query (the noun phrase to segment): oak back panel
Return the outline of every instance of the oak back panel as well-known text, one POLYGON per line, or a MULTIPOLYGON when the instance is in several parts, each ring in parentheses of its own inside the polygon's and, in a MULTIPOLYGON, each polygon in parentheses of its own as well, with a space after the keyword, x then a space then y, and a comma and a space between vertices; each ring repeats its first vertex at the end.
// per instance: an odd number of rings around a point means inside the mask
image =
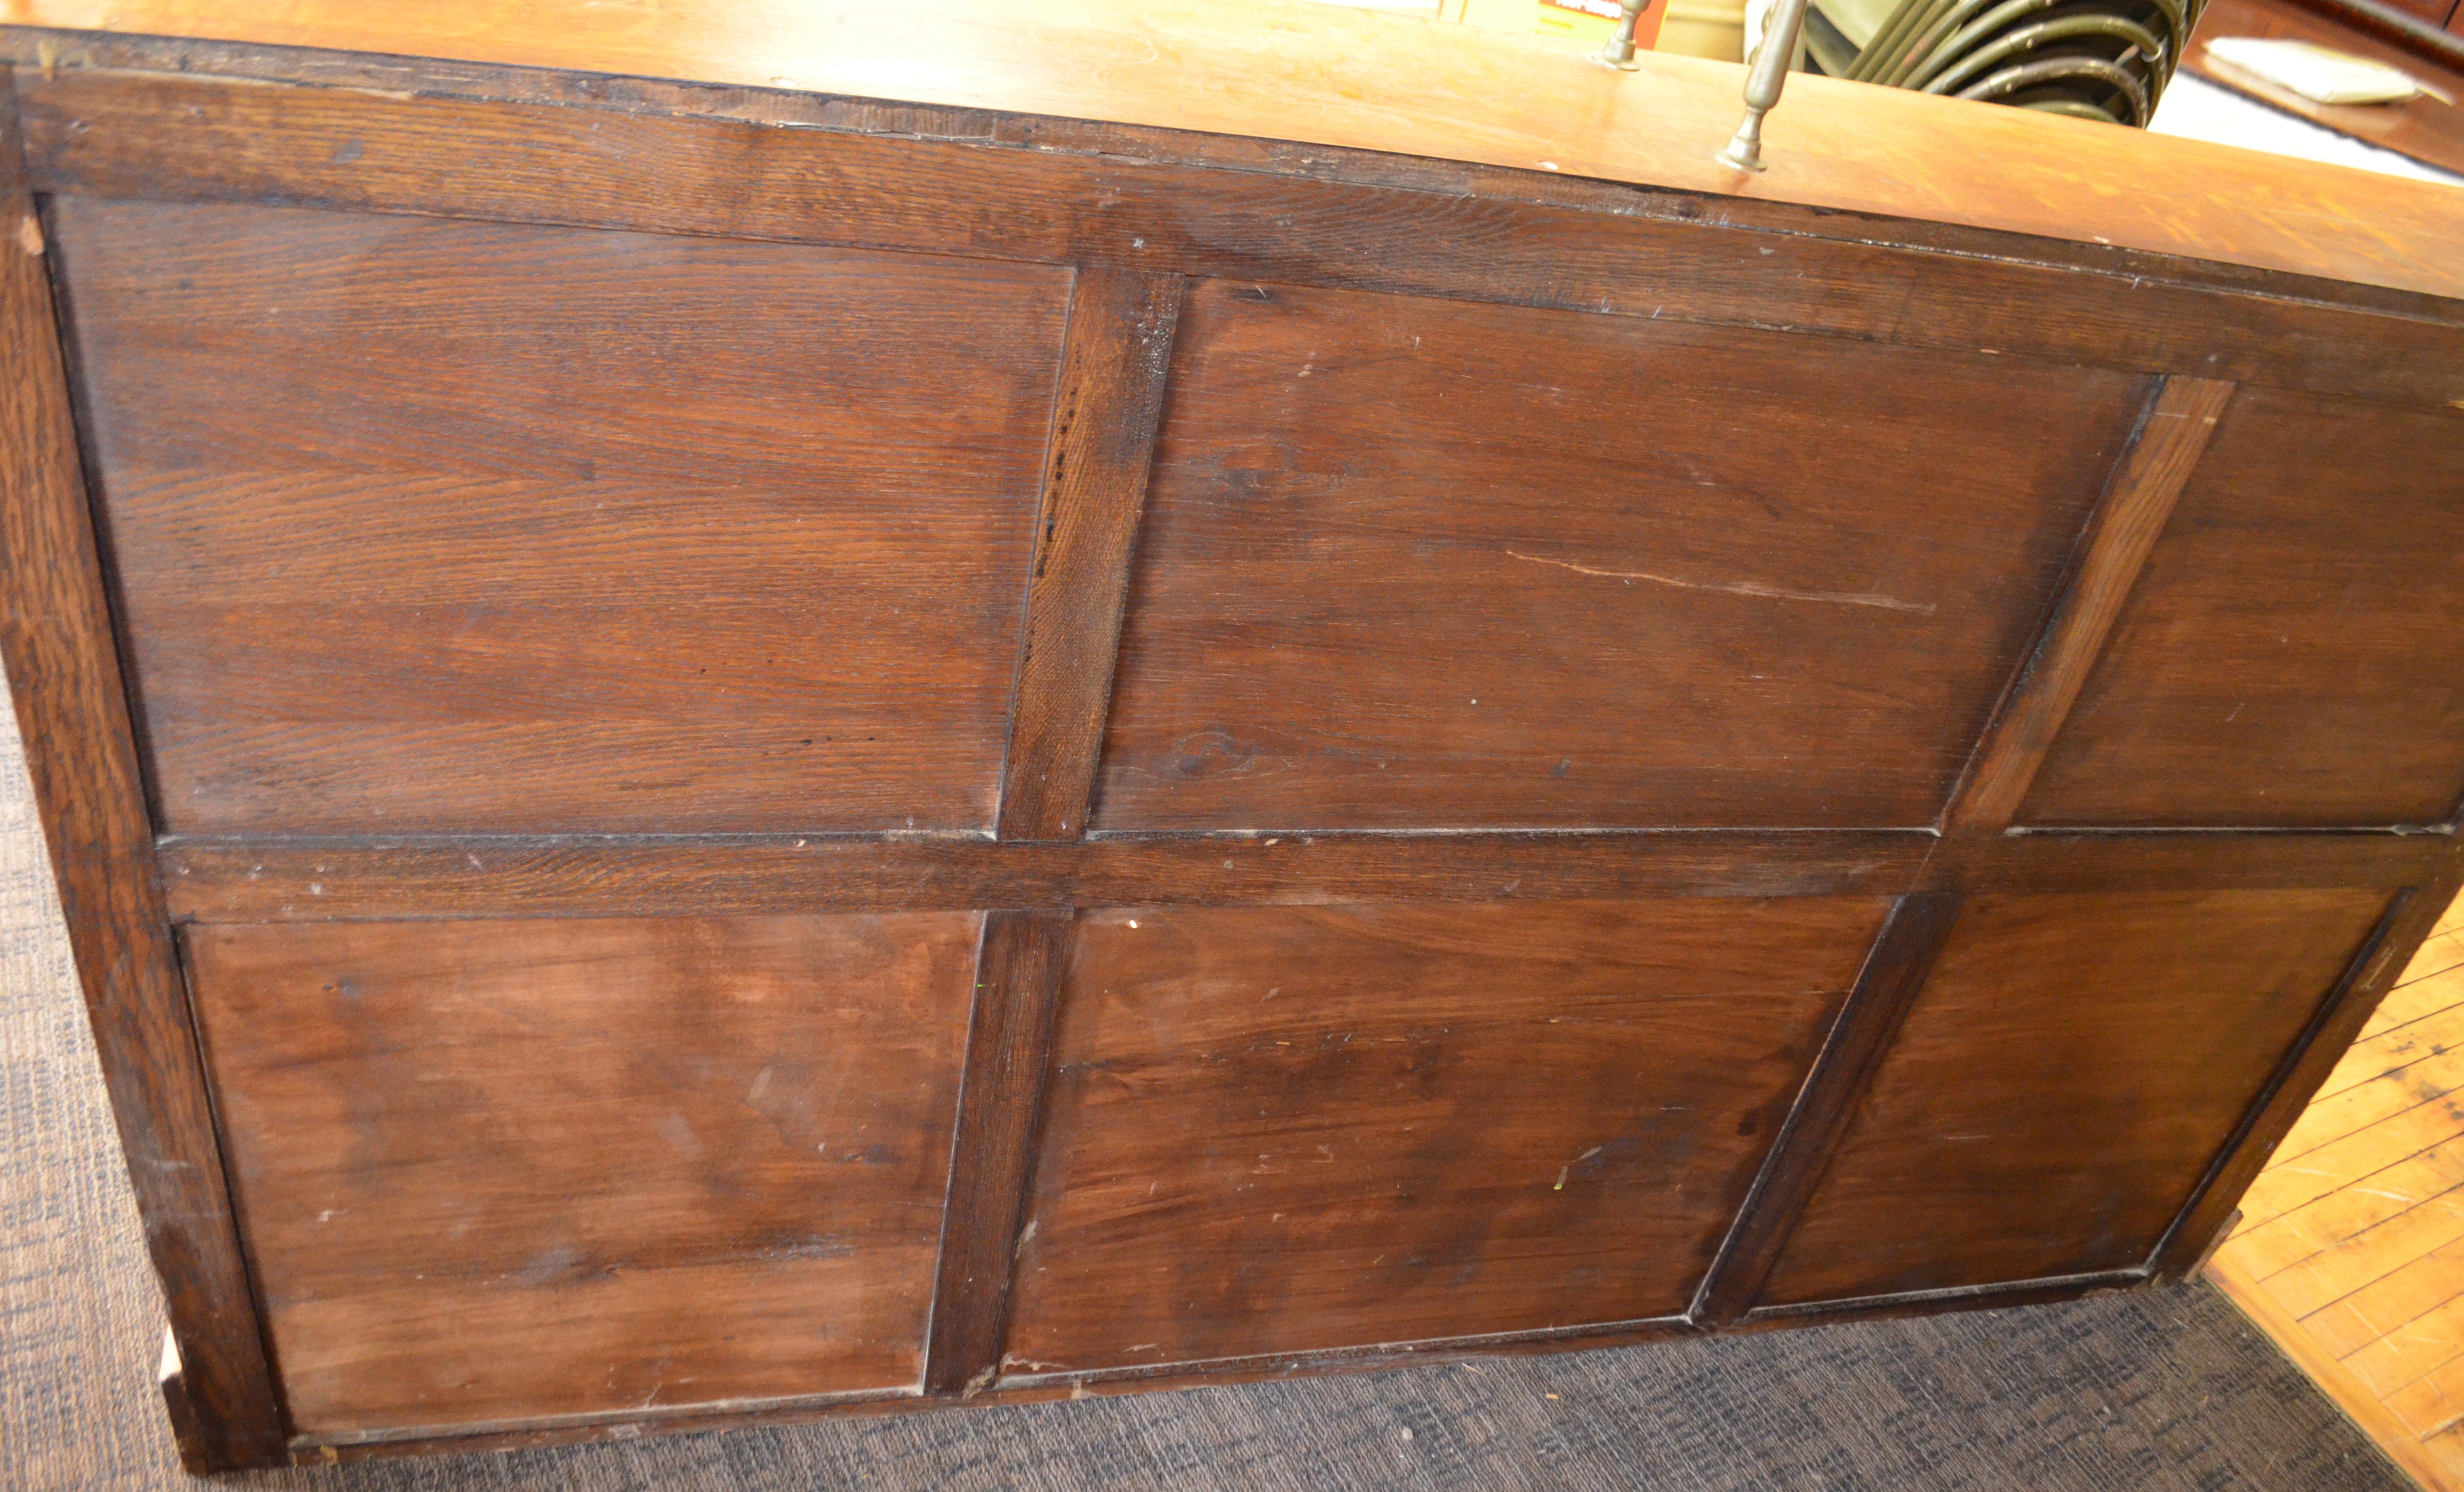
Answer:
POLYGON ((1102 829, 1498 825, 1906 825, 1931 823, 2032 632, 2145 393, 2138 378, 2002 358, 1961 358, 1623 318, 1211 281, 1193 288, 1186 310, 1127 621, 1096 822, 1102 829))
POLYGON ((191 929, 187 942, 232 1169, 293 1419, 298 1429, 333 1437, 727 1400, 915 1390, 920 1373, 979 918, 963 913, 720 919, 568 919, 191 929))
POLYGON ((1085 915, 1065 981, 1045 1147, 1022 1250, 1005 1369, 1021 1372, 1126 1367, 1671 1316, 1683 1314, 1885 911, 1883 901, 1845 899, 1428 907, 1108 911, 1085 915))
POLYGON ((2229 408, 2021 813, 2036 823, 2378 826, 2448 823, 2464 790, 2464 414, 2249 388, 2229 408))
POLYGON ((1967 907, 1771 1277, 1761 1303, 1786 1305, 2128 1269, 2145 1263, 2205 1170, 2375 926, 2387 898, 2365 889, 2302 891, 1987 896, 1967 907))
POLYGON ((103 503, 165 828, 189 832, 558 831, 943 828, 989 824, 998 790, 1024 572, 1067 277, 1060 271, 726 241, 265 208, 65 200, 54 209, 85 374, 103 503))

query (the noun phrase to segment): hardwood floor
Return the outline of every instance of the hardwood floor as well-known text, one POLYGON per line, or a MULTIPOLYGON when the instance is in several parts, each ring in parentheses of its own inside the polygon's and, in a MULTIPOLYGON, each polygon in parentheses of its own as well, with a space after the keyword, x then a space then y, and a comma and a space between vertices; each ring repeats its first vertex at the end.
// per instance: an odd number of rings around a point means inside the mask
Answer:
POLYGON ((2210 1264, 2211 1277, 2409 1473, 2431 1492, 2464 1492, 2464 899, 2451 910, 2244 1199, 2242 1221, 2210 1264))

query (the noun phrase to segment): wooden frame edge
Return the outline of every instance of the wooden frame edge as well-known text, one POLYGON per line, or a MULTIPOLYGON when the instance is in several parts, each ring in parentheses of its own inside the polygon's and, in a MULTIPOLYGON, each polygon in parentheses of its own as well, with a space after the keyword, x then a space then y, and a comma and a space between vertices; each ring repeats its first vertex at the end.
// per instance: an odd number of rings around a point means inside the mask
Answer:
POLYGON ((983 925, 922 1383, 923 1392, 973 1398, 996 1380, 1007 1324, 1017 1250, 1040 1148, 1042 1112, 1064 970, 1071 947, 1071 917, 1048 911, 987 912, 983 925))
POLYGON ((1183 278, 1094 266, 1078 268, 1073 274, 1017 670, 996 834, 1002 840, 1066 840, 1085 835, 1100 758, 1133 562, 1183 290, 1183 278))
POLYGON ((286 1429, 218 1140, 213 1102, 152 849, 153 835, 77 440, 43 235, 25 180, 11 80, 0 82, 0 216, 14 225, 0 257, 0 655, 5 655, 41 821, 101 1066, 177 1349, 176 1392, 165 1396, 186 1465, 203 1471, 283 1464, 286 1429))
POLYGON ((1688 1318, 1710 1327, 1726 1327, 1749 1315, 1923 988, 1963 910, 1959 897, 1935 893, 1913 893, 1901 899, 1877 935, 1854 988, 1840 1010, 1696 1296, 1688 1318))

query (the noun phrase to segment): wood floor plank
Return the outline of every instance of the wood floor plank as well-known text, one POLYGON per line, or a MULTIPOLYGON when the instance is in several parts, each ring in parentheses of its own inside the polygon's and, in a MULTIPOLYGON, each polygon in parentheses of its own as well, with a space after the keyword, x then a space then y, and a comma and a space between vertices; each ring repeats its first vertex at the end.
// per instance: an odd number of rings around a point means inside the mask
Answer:
POLYGON ((2408 983, 2464 965, 2464 928, 2451 928, 2426 940, 2409 963, 2399 984, 2408 983))
POLYGON ((2446 1009, 2356 1043, 2322 1085, 2319 1097, 2328 1097, 2452 1046, 2464 1046, 2464 1005, 2446 1009))
POLYGON ((2344 1239, 2267 1275, 2264 1282, 2271 1294, 2296 1315, 2305 1316, 2387 1276, 2411 1259, 2464 1239, 2464 1190, 2456 1190, 2429 1199, 2350 1238, 2344 1239))
POLYGON ((2422 1442, 2420 1449, 2437 1476, 2426 1476, 2403 1458, 2396 1458, 2400 1466, 2405 1466, 2429 1492, 2453 1492, 2456 1489, 2464 1489, 2464 1429, 2452 1428, 2422 1442))
POLYGON ((2450 908, 2433 930, 2433 935, 2464 929, 2464 897, 2459 897, 2450 908))
POLYGON ((2464 1183, 2464 1137, 2459 1137, 2251 1230, 2237 1241, 2253 1270, 2262 1278, 2343 1240, 2464 1183))
POLYGON ((2453 1048, 2312 1103, 2279 1147, 2270 1166, 2282 1167, 2424 1107, 2445 1104, 2450 1133, 2464 1130, 2464 1107, 2458 1107, 2457 1090, 2464 1087, 2464 1048, 2453 1048))
POLYGON ((2321 1350, 2293 1318, 2271 1298, 2270 1293, 2235 1264, 2229 1245, 2209 1267, 2209 1276, 2261 1331, 2270 1337, 2350 1418, 2428 1492, 2464 1492, 2464 1481, 2440 1453, 2425 1445, 2333 1357, 2321 1350))
POLYGON ((2458 1357, 2389 1394, 2385 1403, 2399 1423, 2418 1438, 2426 1439, 2464 1420, 2464 1357, 2458 1357))
POLYGON ((2385 1397, 2464 1354, 2464 1296, 2459 1296, 2409 1321, 2340 1358, 2366 1387, 2385 1397))
MULTIPOLYGON (((2249 1189, 2242 1203, 2245 1216, 2264 1220, 2315 1201, 2347 1185, 2361 1183, 2386 1170, 2464 1133, 2464 1105, 2454 1096, 2435 1093, 2429 1101, 2409 1106, 2365 1128, 2269 1167, 2249 1189)), ((2409 1075, 2430 1066, 2427 1063, 2404 1069, 2409 1075)), ((2386 1090, 2401 1094, 2402 1089, 2392 1086, 2386 1090)), ((2354 1092, 2375 1091, 2366 1086, 2354 1092)), ((2378 1080, 2392 1085, 2399 1080, 2378 1080)))
POLYGON ((2342 1359, 2378 1338, 2464 1295, 2464 1240, 2456 1240, 2424 1254, 2300 1318, 2303 1327, 2330 1352, 2342 1359))
POLYGON ((2243 1199, 2245 1220, 2211 1262, 2210 1276, 2388 1455, 2429 1492, 2464 1492, 2464 898, 2418 951, 2388 997, 2243 1199))
POLYGON ((2464 1003, 2464 964, 2453 969, 2443 968, 2418 977, 2409 970, 2407 979, 2390 992, 2365 1028, 2361 1040, 2367 1042, 2394 1029, 2464 1003))

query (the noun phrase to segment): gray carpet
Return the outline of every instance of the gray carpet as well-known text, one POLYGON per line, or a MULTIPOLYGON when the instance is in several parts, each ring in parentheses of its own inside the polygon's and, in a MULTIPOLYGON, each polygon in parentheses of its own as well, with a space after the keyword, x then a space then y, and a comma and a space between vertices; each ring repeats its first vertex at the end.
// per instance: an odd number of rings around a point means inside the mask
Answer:
MULTIPOLYGON (((2204 1286, 2067 1306, 1257 1386, 493 1456, 386 1462, 240 1478, 244 1484, 325 1489, 583 1489, 605 1492, 810 1488, 949 1489, 1312 1488, 2000 1489, 2402 1489, 2401 1477, 2222 1298, 2204 1286)), ((0 1490, 128 1492, 184 1482, 151 1383, 162 1322, 58 920, 12 729, 0 711, 0 1490)))

